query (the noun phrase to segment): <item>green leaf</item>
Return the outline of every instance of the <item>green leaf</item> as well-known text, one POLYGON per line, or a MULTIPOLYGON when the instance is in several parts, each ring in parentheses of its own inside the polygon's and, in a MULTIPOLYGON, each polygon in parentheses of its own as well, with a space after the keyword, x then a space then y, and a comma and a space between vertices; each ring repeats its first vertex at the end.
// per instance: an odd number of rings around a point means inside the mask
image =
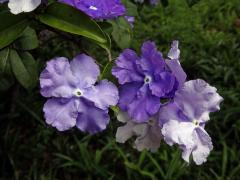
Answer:
POLYGON ((104 33, 96 22, 91 19, 86 15, 80 11, 72 7, 65 4, 59 3, 53 3, 46 9, 45 13, 39 16, 39 20, 43 23, 50 26, 60 30, 74 34, 83 36, 91 39, 100 43, 107 43, 107 39, 104 33))
POLYGON ((125 20, 126 19, 122 17, 115 20, 116 21, 111 21, 111 22, 113 26, 113 30, 112 35, 114 40, 121 49, 123 49, 129 47, 131 42, 132 34, 132 30, 130 24, 125 20))
POLYGON ((15 50, 10 50, 10 59, 12 70, 15 76, 18 81, 24 88, 29 89, 33 88, 36 82, 37 76, 37 68, 36 63, 32 56, 28 53, 21 53, 21 57, 15 50))
POLYGON ((127 11, 127 15, 130 16, 138 16, 137 6, 133 3, 128 0, 122 0, 123 3, 127 11))
POLYGON ((25 15, 17 15, 19 16, 14 15, 7 11, 4 11, 0 12, 0 49, 1 49, 9 45, 21 35, 21 34, 27 26, 28 24, 28 20, 27 20, 25 15))
POLYGON ((36 31, 33 29, 29 27, 27 27, 22 34, 17 40, 15 43, 14 43, 16 47, 22 50, 30 50, 34 49, 38 47, 38 38, 36 34, 36 31))
POLYGON ((5 73, 7 69, 9 56, 9 52, 10 52, 9 48, 6 48, 0 51, 0 73, 5 73))

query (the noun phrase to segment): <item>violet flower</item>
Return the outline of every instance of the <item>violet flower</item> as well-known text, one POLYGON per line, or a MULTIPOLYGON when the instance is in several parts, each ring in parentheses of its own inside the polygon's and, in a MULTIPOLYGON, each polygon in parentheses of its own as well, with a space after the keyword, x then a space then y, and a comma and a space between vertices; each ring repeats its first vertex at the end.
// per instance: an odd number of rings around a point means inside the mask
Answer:
POLYGON ((189 162, 189 158, 192 153, 194 162, 199 165, 205 162, 210 152, 213 148, 210 136, 208 134, 204 129, 206 123, 209 119, 209 113, 214 112, 220 109, 219 105, 223 99, 217 92, 216 88, 211 86, 204 81, 199 79, 185 82, 183 87, 177 91, 175 96, 173 102, 160 109, 159 118, 160 125, 162 126, 162 133, 167 144, 171 145, 175 144, 179 145, 183 152, 182 157, 185 161, 189 162))
POLYGON ((118 101, 118 91, 115 85, 107 80, 103 80, 95 84, 100 73, 99 67, 95 63, 93 59, 85 54, 82 54, 75 57, 70 63, 66 58, 62 57, 56 58, 48 62, 47 66, 40 76, 41 94, 45 97, 50 98, 45 104, 43 110, 45 114, 46 122, 56 128, 60 131, 64 131, 76 126, 84 132, 88 132, 92 134, 96 133, 105 129, 109 121, 108 109, 110 105, 116 105, 118 101))
MULTIPOLYGON (((177 75, 178 75, 180 71, 175 69, 175 67, 169 68, 166 63, 161 54, 157 49, 153 42, 147 41, 142 46, 141 50, 142 54, 139 58, 133 50, 127 49, 126 48, 116 61, 116 66, 112 68, 112 73, 118 80, 120 85, 120 95, 119 106, 122 111, 127 111, 131 118, 132 118, 137 122, 146 122, 152 116, 158 112, 161 105, 160 100, 162 98, 171 98, 174 96, 175 92, 180 84, 179 84, 177 75), (170 71, 173 69, 175 71, 170 71)), ((178 62, 177 64, 178 69, 182 68, 178 62)), ((181 73, 185 72, 181 69, 181 73)))
POLYGON ((135 17, 133 16, 125 16, 125 18, 128 22, 132 28, 134 27, 135 17))
POLYGON ((94 19, 100 19, 98 20, 107 19, 112 19, 125 14, 126 10, 120 0, 77 0, 59 0, 59 2, 62 2, 70 5, 82 11, 94 19))
POLYGON ((138 151, 149 150, 152 152, 156 152, 160 146, 160 143, 162 138, 160 126, 158 125, 158 121, 156 117, 153 117, 148 120, 148 122, 141 123, 137 123, 132 120, 128 115, 126 112, 119 112, 117 118, 120 122, 127 123, 123 126, 122 126, 117 129, 116 137, 116 141, 120 143, 124 143, 133 136, 137 137, 134 143, 134 149, 135 147, 138 151))

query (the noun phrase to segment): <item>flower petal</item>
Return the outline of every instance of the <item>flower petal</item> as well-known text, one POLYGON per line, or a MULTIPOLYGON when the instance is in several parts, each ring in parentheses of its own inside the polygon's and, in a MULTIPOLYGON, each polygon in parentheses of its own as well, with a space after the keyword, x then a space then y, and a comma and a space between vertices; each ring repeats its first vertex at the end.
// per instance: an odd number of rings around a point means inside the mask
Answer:
POLYGON ((116 134, 116 142, 120 143, 124 143, 134 135, 133 129, 136 124, 134 122, 130 121, 126 123, 126 125, 119 127, 118 128, 116 134))
POLYGON ((177 59, 177 61, 180 57, 180 50, 178 48, 179 42, 177 41, 173 41, 171 45, 171 48, 169 52, 168 53, 168 57, 172 60, 177 59))
POLYGON ((22 12, 30 12, 37 8, 41 3, 41 0, 9 0, 8 6, 11 12, 11 13, 16 14, 18 14, 22 12))
POLYGON ((78 107, 78 111, 79 113, 77 119, 77 123, 76 125, 81 131, 91 133, 89 134, 94 134, 98 132, 102 131, 107 128, 106 127, 110 120, 107 110, 103 110, 96 107, 95 107, 93 103, 85 100, 83 99, 82 98, 79 102, 78 107))
POLYGON ((170 92, 174 91, 174 92, 176 91, 175 84, 176 82, 177 84, 176 78, 169 72, 163 72, 155 76, 156 77, 149 85, 150 91, 151 89, 152 94, 158 97, 166 97, 170 92))
POLYGON ((97 107, 104 110, 108 109, 110 105, 113 106, 115 106, 118 102, 119 96, 117 87, 112 83, 106 80, 102 80, 104 81, 100 81, 96 86, 89 87, 91 88, 86 89, 86 92, 82 96, 93 102, 95 105, 97 107))
POLYGON ((68 98, 73 96, 73 92, 75 87, 76 87, 78 81, 77 80, 73 75, 70 69, 70 67, 69 63, 67 59, 63 57, 59 57, 52 60, 47 63, 47 66, 40 76, 40 80, 41 92, 42 96, 47 97, 61 97, 68 98))
POLYGON ((192 120, 197 119, 201 122, 209 120, 209 113, 212 112, 219 110, 220 108, 219 106, 223 99, 216 91, 218 90, 216 88, 211 86, 203 80, 198 79, 196 80, 189 81, 185 83, 183 88, 176 92, 176 95, 174 99, 175 102, 186 115, 192 120))
POLYGON ((186 80, 187 76, 186 74, 182 68, 180 62, 179 64, 179 60, 166 60, 166 63, 174 76, 175 76, 179 84, 178 87, 178 89, 182 88, 186 80))
POLYGON ((177 144, 181 146, 183 145, 188 148, 189 148, 193 147, 194 143, 193 134, 195 127, 193 123, 191 122, 180 122, 176 120, 170 120, 164 124, 162 129, 162 133, 167 144, 172 145, 176 143, 177 144))
POLYGON ((112 73, 118 80, 120 84, 124 84, 128 82, 134 82, 132 81, 139 82, 143 82, 144 78, 144 76, 139 73, 136 66, 136 61, 139 59, 137 55, 134 51, 129 49, 125 49, 120 55, 116 61, 116 66, 112 68, 112 73))
POLYGON ((82 87, 88 87, 92 85, 96 82, 98 77, 100 74, 100 70, 98 66, 95 62, 93 58, 84 54, 80 54, 73 59, 70 64, 70 67, 75 77, 77 77, 79 80, 79 86, 82 87))
POLYGON ((162 137, 161 131, 160 127, 159 127, 156 119, 154 119, 154 121, 152 125, 147 125, 148 127, 146 131, 146 133, 142 133, 135 141, 135 144, 136 148, 138 151, 149 150, 152 152, 156 152, 160 146, 160 144, 162 137))
POLYGON ((141 59, 137 62, 141 68, 143 72, 147 73, 148 75, 152 75, 160 73, 165 70, 165 63, 161 53, 158 51, 156 46, 155 43, 149 41, 145 41, 147 42, 144 42, 141 49, 142 55, 141 54, 141 59))
POLYGON ((122 111, 127 111, 128 106, 134 99, 137 94, 137 93, 139 90, 139 89, 142 85, 142 83, 139 83, 136 82, 132 83, 128 83, 121 86, 120 85, 119 95, 120 99, 119 97, 119 103, 118 103, 120 108, 121 108, 122 111))
POLYGON ((193 159, 197 165, 201 165, 203 163, 207 161, 207 157, 209 156, 210 152, 213 148, 213 147, 210 136, 207 133, 203 128, 197 128, 196 131, 195 136, 196 148, 192 151, 193 159))
POLYGON ((131 117, 137 122, 145 122, 149 119, 148 118, 155 114, 159 110, 160 106, 160 99, 157 97, 152 95, 147 85, 145 85, 139 90, 137 95, 133 100, 128 106, 128 112, 131 117))
POLYGON ((74 100, 75 99, 71 100, 56 98, 52 98, 54 99, 49 99, 45 104, 43 109, 45 116, 44 114, 47 123, 52 126, 57 128, 60 131, 64 131, 69 129, 75 126, 76 125, 77 113, 76 101, 74 100))

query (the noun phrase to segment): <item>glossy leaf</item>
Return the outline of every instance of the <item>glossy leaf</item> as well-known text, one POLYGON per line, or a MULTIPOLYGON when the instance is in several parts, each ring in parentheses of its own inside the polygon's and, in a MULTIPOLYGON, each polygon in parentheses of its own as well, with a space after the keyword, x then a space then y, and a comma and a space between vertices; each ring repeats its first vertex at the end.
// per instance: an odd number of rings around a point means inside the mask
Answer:
POLYGON ((15 46, 20 49, 23 50, 30 50, 34 49, 38 47, 38 38, 36 34, 36 31, 33 29, 29 27, 27 27, 22 34, 17 40, 15 43, 15 46))
POLYGON ((60 3, 53 3, 46 9, 45 13, 39 16, 39 20, 43 23, 57 29, 74 34, 84 36, 100 43, 107 43, 107 40, 105 35, 98 24, 86 15, 80 11, 68 5, 60 3))
POLYGON ((10 59, 12 70, 15 76, 18 81, 23 87, 27 89, 31 89, 36 81, 36 63, 35 61, 29 53, 23 53, 20 57, 16 50, 10 50, 10 59))
POLYGON ((0 51, 0 73, 5 73, 9 62, 8 63, 9 57, 9 52, 10 52, 9 48, 6 48, 0 51))
POLYGON ((0 49, 1 49, 9 45, 20 36, 23 31, 24 31, 28 24, 28 20, 27 20, 25 15, 17 15, 19 16, 14 15, 7 11, 4 11, 0 12, 0 49))

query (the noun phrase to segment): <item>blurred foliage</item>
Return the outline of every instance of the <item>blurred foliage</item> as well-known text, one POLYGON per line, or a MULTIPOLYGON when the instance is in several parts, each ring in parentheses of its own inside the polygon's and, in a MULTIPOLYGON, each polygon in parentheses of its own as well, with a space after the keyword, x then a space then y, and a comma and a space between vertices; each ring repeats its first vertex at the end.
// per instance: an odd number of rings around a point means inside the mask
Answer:
MULTIPOLYGON (((158 6, 154 7, 147 5, 139 5, 138 9, 139 13, 133 31, 133 40, 131 44, 131 48, 138 49, 144 40, 154 40, 162 52, 166 54, 173 39, 180 40, 181 58, 182 64, 188 75, 188 79, 203 78, 212 85, 217 87, 219 92, 224 98, 221 111, 211 115, 211 120, 206 127, 213 140, 214 148, 209 157, 208 162, 201 166, 197 166, 192 163, 188 165, 181 158, 181 154, 177 147, 173 148, 163 144, 157 153, 152 154, 145 151, 140 153, 131 147, 131 142, 124 144, 117 144, 114 139, 116 129, 119 124, 114 117, 107 131, 94 136, 84 134, 75 129, 61 133, 46 125, 42 116, 42 109, 45 99, 40 96, 38 86, 32 91, 27 91, 17 84, 13 78, 1 76, 0 95, 0 179, 18 179, 49 180, 62 179, 66 180, 85 179, 198 179, 214 179, 229 180, 240 179, 240 155, 239 151, 240 145, 240 0, 162 0, 158 6), (10 83, 8 91, 1 88, 10 83)), ((109 65, 104 68, 108 58, 105 51, 85 39, 74 41, 67 36, 63 36, 57 32, 52 32, 48 30, 41 31, 39 27, 37 33, 39 40, 39 48, 31 50, 31 54, 35 57, 39 73, 44 67, 46 61, 57 55, 61 56, 72 57, 81 51, 90 54, 97 59, 104 72, 104 78, 109 65)), ((112 51, 113 60, 117 57, 121 50, 113 42, 112 51)), ((3 57, 10 52, 7 48, 3 57)), ((6 71, 10 70, 6 62, 6 71)), ((31 72, 26 70, 26 73, 37 73, 31 72)))

